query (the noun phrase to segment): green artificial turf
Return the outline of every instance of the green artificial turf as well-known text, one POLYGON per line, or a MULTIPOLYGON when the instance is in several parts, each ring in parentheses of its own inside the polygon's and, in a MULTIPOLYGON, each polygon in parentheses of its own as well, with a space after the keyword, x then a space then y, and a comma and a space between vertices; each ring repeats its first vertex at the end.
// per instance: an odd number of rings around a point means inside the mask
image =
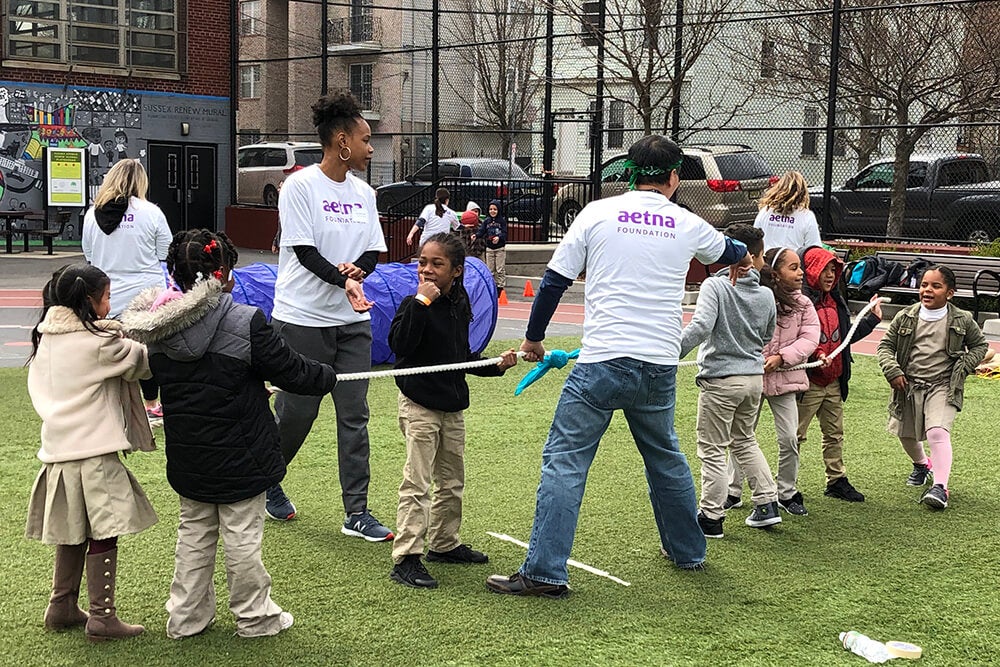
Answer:
MULTIPOLYGON (((221 558, 215 574, 219 598, 217 623, 202 636, 175 642, 164 635, 178 503, 164 477, 163 451, 129 456, 127 463, 146 489, 162 520, 154 529, 120 540, 118 608, 124 620, 146 624, 147 633, 135 640, 89 646, 82 632, 45 633, 41 621, 51 582, 52 548, 23 538, 25 506, 36 471, 39 423, 26 394, 24 369, 0 369, 0 406, 4 424, 0 509, 7 520, 0 531, 0 665, 860 665, 866 662, 839 647, 837 633, 854 628, 880 640, 901 639, 924 647, 923 666, 1000 663, 997 518, 1000 469, 997 460, 998 382, 972 378, 956 426, 951 508, 936 513, 916 503, 921 491, 903 484, 912 467, 895 439, 884 431, 888 388, 871 358, 858 359, 846 415, 846 462, 851 482, 868 497, 862 505, 825 498, 817 424, 803 448, 800 484, 810 516, 788 517, 773 531, 752 530, 742 523, 750 508, 731 510, 724 540, 710 541, 707 572, 679 572, 662 558, 644 482, 642 463, 621 416, 614 418, 592 468, 572 557, 631 583, 629 587, 571 568, 572 596, 562 601, 500 597, 485 590, 484 580, 489 573, 513 573, 524 558, 523 548, 487 536, 488 530, 528 541, 543 443, 566 370, 555 370, 516 399, 512 391, 529 366, 520 364, 501 379, 470 377, 473 407, 467 412, 467 476, 462 540, 491 555, 485 566, 428 566, 441 585, 433 591, 407 589, 389 580, 390 546, 344 537, 332 408, 329 399, 283 485, 300 512, 294 522, 266 524, 264 558, 273 579, 273 599, 295 615, 295 627, 277 637, 249 640, 234 637, 221 558)), ((372 457, 371 509, 391 527, 405 451, 396 416, 396 389, 390 380, 373 380, 370 393, 372 457)), ((694 432, 696 397, 693 368, 680 371, 676 427, 698 479, 694 432)), ((766 408, 758 433, 769 462, 776 460, 773 426, 766 408)), ((578 340, 554 339, 550 346, 573 350, 578 340)))

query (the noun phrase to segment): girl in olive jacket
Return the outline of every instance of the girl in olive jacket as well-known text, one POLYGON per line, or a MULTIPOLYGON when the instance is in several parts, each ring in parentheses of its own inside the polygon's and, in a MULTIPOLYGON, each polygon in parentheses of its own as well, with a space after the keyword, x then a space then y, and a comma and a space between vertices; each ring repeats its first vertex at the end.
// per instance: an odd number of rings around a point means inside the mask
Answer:
POLYGON ((965 378, 973 373, 988 349, 986 339, 972 315, 950 303, 956 287, 955 274, 947 267, 936 265, 925 270, 919 286, 920 302, 898 312, 878 346, 878 362, 893 391, 889 406, 890 416, 888 430, 898 436, 904 449, 913 462, 913 471, 907 480, 909 486, 924 486, 932 475, 934 484, 922 495, 921 502, 935 509, 946 509, 949 497, 948 484, 952 458, 950 431, 957 412, 962 410, 965 378), (922 443, 925 439, 930 448, 930 459, 926 455, 922 443))

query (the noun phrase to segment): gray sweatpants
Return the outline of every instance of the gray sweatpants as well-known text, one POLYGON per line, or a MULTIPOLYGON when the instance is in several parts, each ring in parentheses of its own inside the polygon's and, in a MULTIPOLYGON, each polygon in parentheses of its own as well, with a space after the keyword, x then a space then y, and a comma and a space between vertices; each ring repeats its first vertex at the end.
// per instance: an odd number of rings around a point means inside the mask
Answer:
MULTIPOLYGON (((370 447, 368 432, 369 408, 367 401, 368 380, 337 383, 332 393, 336 416, 339 475, 345 512, 350 514, 366 510, 370 473, 369 459, 370 447)), ((334 327, 308 327, 273 320, 272 324, 275 330, 293 350, 304 356, 331 365, 338 374, 370 371, 371 367, 371 351, 372 335, 369 321, 334 327)), ((277 395, 275 405, 281 448, 286 464, 290 464, 309 433, 318 412, 323 396, 307 396, 282 392, 277 395)))

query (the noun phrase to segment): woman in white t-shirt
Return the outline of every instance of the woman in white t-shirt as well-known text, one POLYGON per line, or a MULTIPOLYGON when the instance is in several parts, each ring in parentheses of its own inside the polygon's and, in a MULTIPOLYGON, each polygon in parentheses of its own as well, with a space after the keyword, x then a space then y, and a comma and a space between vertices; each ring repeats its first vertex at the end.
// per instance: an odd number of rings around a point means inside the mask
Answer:
MULTIPOLYGON (((87 261, 106 273, 110 279, 110 318, 116 318, 139 292, 150 287, 164 287, 166 283, 160 262, 166 257, 172 236, 167 220, 160 208, 146 199, 148 188, 148 177, 141 163, 133 159, 123 159, 112 166, 99 189, 93 205, 85 214, 82 235, 82 248, 87 261)), ((157 402, 157 387, 154 381, 141 381, 148 416, 154 424, 162 419, 162 412, 157 402)))
POLYGON ((448 206, 450 198, 450 192, 444 187, 436 189, 434 203, 427 205, 422 211, 418 219, 407 236, 407 246, 412 245, 414 236, 419 232, 420 236, 418 247, 422 242, 423 237, 429 238, 438 233, 449 233, 459 229, 460 223, 456 214, 448 206))
POLYGON ((808 187, 801 173, 794 171, 788 171, 768 189, 759 202, 760 210, 753 225, 763 230, 765 249, 786 247, 796 249, 822 244, 817 219, 809 207, 809 196, 808 187))

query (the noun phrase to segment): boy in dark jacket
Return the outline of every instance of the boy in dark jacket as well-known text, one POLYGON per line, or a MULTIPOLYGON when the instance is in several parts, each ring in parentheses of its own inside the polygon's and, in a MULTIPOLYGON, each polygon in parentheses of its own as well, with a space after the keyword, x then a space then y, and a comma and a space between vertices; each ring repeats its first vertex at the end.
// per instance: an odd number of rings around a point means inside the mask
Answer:
POLYGON ((489 203, 487 216, 480 225, 475 237, 484 239, 486 244, 486 264, 491 271, 496 285, 498 296, 505 288, 506 281, 505 258, 508 226, 506 218, 500 214, 502 201, 495 199, 489 203))
POLYGON ((801 448, 806 439, 808 428, 814 416, 818 415, 822 434, 822 447, 827 483, 825 495, 851 502, 864 502, 864 496, 851 485, 847 477, 843 461, 843 401, 847 399, 852 360, 849 345, 868 336, 881 321, 881 308, 877 303, 861 322, 848 344, 840 354, 832 358, 828 357, 846 337, 851 325, 847 302, 837 288, 844 268, 843 263, 835 254, 819 246, 811 246, 800 252, 805 275, 802 291, 813 302, 819 318, 821 330, 819 345, 811 360, 818 359, 824 361, 822 366, 808 370, 810 386, 799 398, 798 442, 801 448))
POLYGON ((273 635, 291 626, 293 618, 270 598, 271 579, 261 560, 266 489, 280 482, 286 473, 276 425, 269 407, 265 379, 298 394, 321 395, 332 391, 337 379, 331 367, 298 356, 273 332, 260 309, 235 303, 228 292, 237 255, 227 237, 204 230, 177 233, 168 251, 167 266, 180 291, 151 289, 138 295, 122 316, 130 336, 147 344, 153 376, 160 389, 164 413, 168 482, 181 498, 174 576, 168 603, 167 636, 176 639, 201 633, 214 621, 216 605, 213 576, 218 538, 224 541, 230 607, 236 618, 237 634, 244 637, 273 635))
MULTIPOLYGON (((397 376, 399 390, 399 424, 406 439, 407 455, 399 496, 391 578, 401 584, 418 588, 436 588, 438 582, 427 572, 421 560, 427 539, 429 561, 464 564, 488 562, 488 556, 460 542, 459 535, 462 514, 465 432, 463 411, 469 407, 469 390, 464 370, 397 376), (431 499, 432 482, 435 487, 433 503, 431 499)), ((461 278, 465 261, 464 243, 453 234, 434 234, 421 246, 418 269, 419 286, 416 295, 403 299, 390 326, 389 345, 397 357, 396 369, 465 362, 480 359, 469 347, 469 324, 472 318, 471 306, 461 278)), ((467 370, 479 376, 498 376, 517 362, 516 352, 512 349, 504 353, 499 364, 467 370)))

